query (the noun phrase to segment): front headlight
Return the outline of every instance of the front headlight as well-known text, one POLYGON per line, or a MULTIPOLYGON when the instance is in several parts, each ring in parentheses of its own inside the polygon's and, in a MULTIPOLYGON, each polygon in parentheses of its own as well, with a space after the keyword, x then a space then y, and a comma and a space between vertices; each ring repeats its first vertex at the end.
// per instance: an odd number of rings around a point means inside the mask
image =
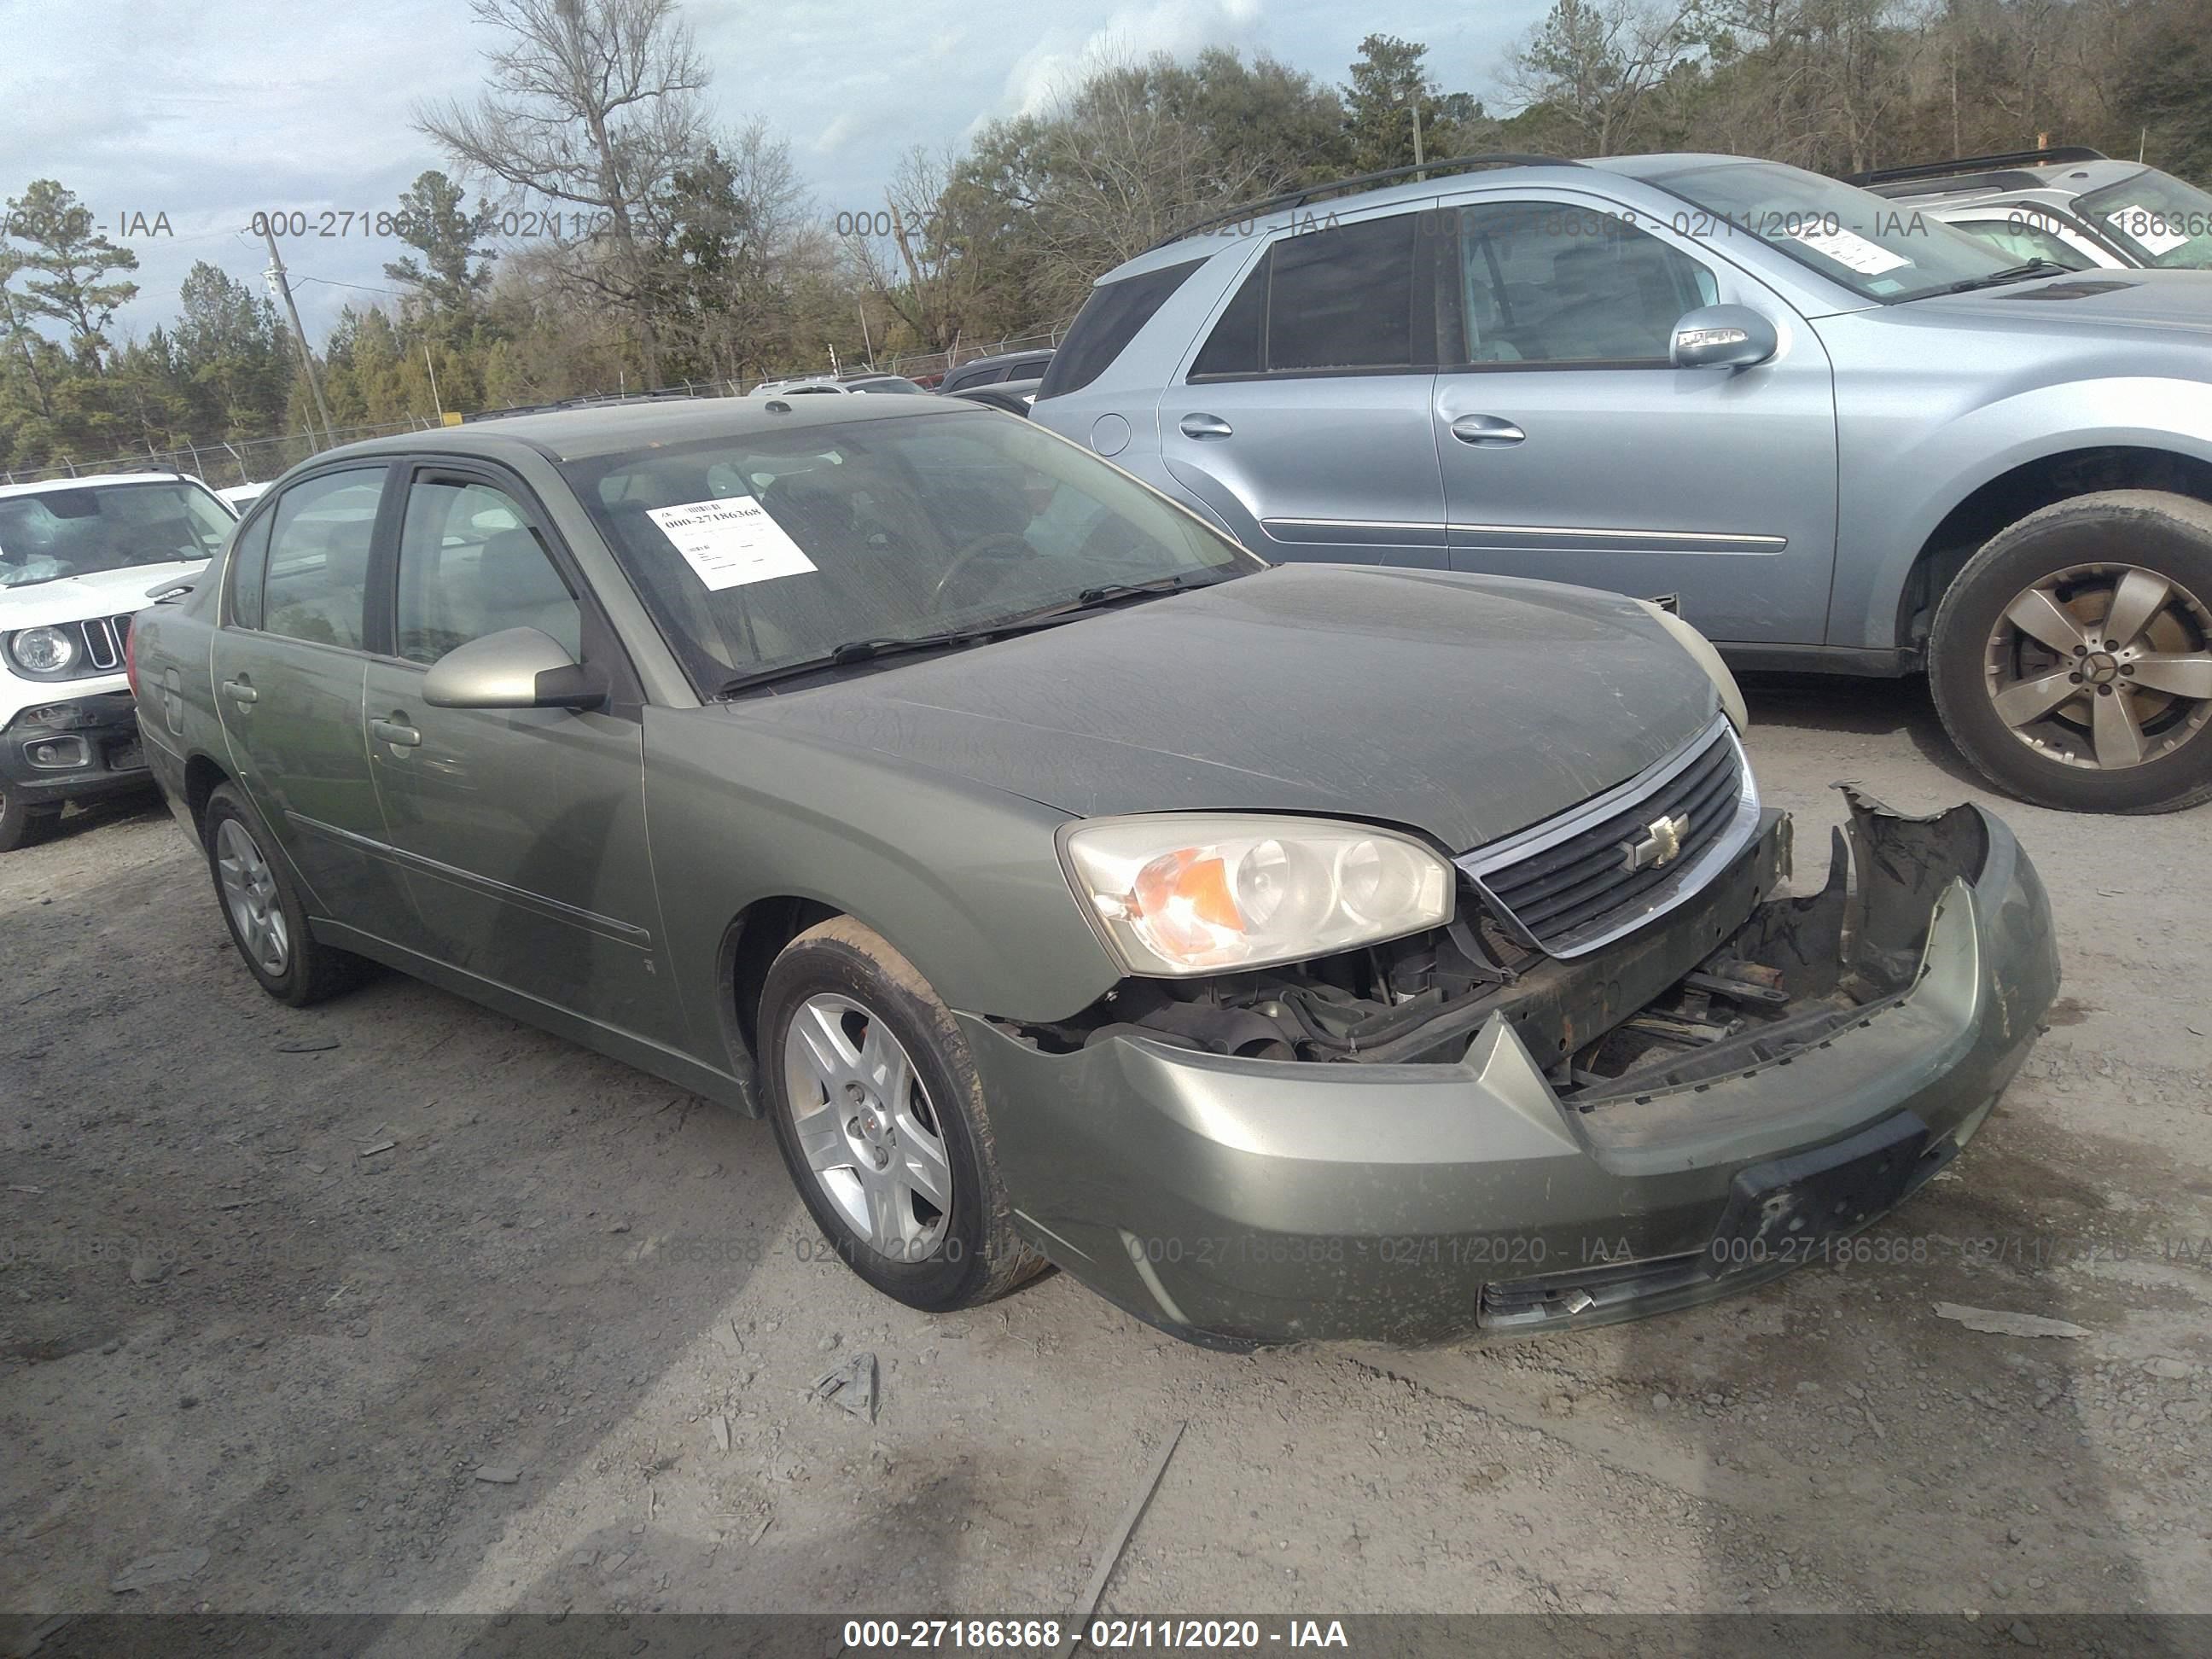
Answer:
POLYGON ((43 675, 57 673, 67 669, 76 657, 76 647, 66 633, 52 626, 36 626, 16 632, 10 641, 9 651, 15 662, 28 672, 43 675))
POLYGON ((1715 647, 1698 629, 1650 600, 1639 599, 1633 601, 1654 617, 1666 630, 1676 639, 1705 671, 1714 684, 1724 711, 1740 732, 1748 731, 1747 710, 1740 687, 1715 647))
POLYGON ((1423 844, 1399 832, 1323 820, 1239 815, 1164 814, 1081 822, 1061 832, 1064 861, 1079 898, 1096 917, 1110 946, 1133 975, 1176 975, 1252 968, 1316 957, 1443 925, 1453 914, 1455 883, 1451 866, 1423 844))

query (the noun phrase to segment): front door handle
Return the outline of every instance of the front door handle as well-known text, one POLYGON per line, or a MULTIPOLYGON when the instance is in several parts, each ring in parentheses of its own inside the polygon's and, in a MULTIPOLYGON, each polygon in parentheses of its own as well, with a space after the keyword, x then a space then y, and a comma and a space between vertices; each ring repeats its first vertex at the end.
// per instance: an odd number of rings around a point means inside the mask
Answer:
POLYGON ((1523 442, 1526 434, 1519 426, 1504 418, 1487 415, 1472 414, 1459 417, 1452 422, 1450 428, 1453 436, 1462 442, 1478 447, 1506 447, 1523 442))
POLYGON ((1179 429, 1185 436, 1196 440, 1222 439, 1233 435, 1233 428, 1226 421, 1216 416, 1204 413, 1193 413, 1184 416, 1179 423, 1179 429))
POLYGON ((404 722, 404 718, 386 719, 372 717, 368 722, 369 732, 374 738, 395 746, 410 748, 419 746, 422 740, 419 730, 404 722))
POLYGON ((242 707, 255 702, 258 699, 258 693, 246 678, 223 681, 223 692, 235 703, 242 707))

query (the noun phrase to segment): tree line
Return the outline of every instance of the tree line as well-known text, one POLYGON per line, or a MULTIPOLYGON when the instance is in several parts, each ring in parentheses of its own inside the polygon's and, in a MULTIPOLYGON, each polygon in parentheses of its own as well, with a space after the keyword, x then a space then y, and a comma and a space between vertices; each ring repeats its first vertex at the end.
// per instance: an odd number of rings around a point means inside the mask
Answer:
MULTIPOLYGON (((422 173, 396 206, 388 297, 347 307, 313 356, 335 429, 689 382, 726 382, 972 346, 1065 321, 1100 271, 1211 210, 1349 175, 1485 149, 1575 156, 1682 149, 1761 155, 1829 173, 2058 142, 2088 143, 2200 180, 2212 177, 2212 49, 2197 0, 1560 0, 1496 70, 1507 111, 1450 86, 1421 43, 1370 34, 1339 82, 1223 48, 1106 64, 1065 88, 1043 110, 990 123, 957 149, 908 151, 872 201, 822 204, 806 187, 786 142, 761 120, 723 125, 708 100, 712 75, 675 0, 471 0, 496 45, 477 98, 418 106, 413 124, 446 164, 422 173), (519 204, 545 234, 510 237, 519 204)), ((58 180, 37 179, 9 201, 0 249, 0 469, 39 469, 309 431, 318 423, 301 356, 270 297, 206 261, 183 279, 173 320, 126 337, 113 319, 137 295, 135 253, 95 230, 92 212, 58 180)))

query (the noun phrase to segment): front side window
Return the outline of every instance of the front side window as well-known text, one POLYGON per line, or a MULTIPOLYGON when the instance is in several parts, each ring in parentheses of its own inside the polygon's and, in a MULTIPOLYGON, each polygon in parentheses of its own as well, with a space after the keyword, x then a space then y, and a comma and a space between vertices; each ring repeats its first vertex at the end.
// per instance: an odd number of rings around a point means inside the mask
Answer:
POLYGON ((506 629, 526 626, 545 633, 575 659, 580 658, 580 609, 516 501, 505 491, 478 480, 419 477, 410 490, 399 548, 396 619, 398 653, 404 659, 428 665, 460 645, 506 629))
POLYGON ((1716 280, 1700 264, 1613 214, 1560 203, 1479 203, 1445 211, 1460 244, 1460 309, 1466 362, 1474 363, 1667 363, 1674 325, 1686 312, 1718 300, 1716 280))
POLYGON ((1080 601, 1086 592, 1139 582, 1215 580, 1261 568, 1261 562, 1090 454, 1030 425, 981 410, 742 434, 562 464, 562 471, 703 694, 712 695, 733 678, 816 659, 855 641, 908 639, 969 629, 1080 601))
POLYGON ((106 571, 206 559, 216 551, 237 520, 207 489, 194 483, 164 482, 54 489, 0 500, 0 587, 27 586, 60 579, 106 571))
POLYGON ((388 470, 382 464, 317 475, 288 489, 274 507, 261 607, 261 625, 267 633, 358 650, 362 648, 368 574, 375 524, 388 470))

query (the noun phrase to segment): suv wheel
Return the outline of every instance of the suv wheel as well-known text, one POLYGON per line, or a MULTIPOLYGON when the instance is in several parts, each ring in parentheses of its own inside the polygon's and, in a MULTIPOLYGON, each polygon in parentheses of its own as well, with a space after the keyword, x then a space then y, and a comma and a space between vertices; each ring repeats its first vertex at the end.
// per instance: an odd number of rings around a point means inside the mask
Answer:
POLYGON ((41 841, 51 831, 61 815, 61 806, 52 803, 33 803, 0 782, 0 853, 13 851, 41 841))
POLYGON ((307 1006, 353 986, 366 966, 361 958, 317 941, 310 933, 299 895, 270 848, 258 821, 235 787, 223 784, 211 792, 202 816, 202 829, 217 896, 235 946, 255 978, 270 995, 293 1006, 307 1006))
POLYGON ((1943 597, 1932 628, 1929 678, 1936 707, 1952 738, 1977 767, 2022 799, 2062 810, 2138 813, 2173 811, 2212 798, 2212 505, 2171 494, 2128 489, 2077 497, 2040 510, 1998 533, 1971 560, 1943 597))
POLYGON ((907 960, 875 933, 842 916, 811 928, 788 945, 769 969, 760 1007, 760 1070, 778 1143, 806 1206, 838 1256, 868 1284, 908 1305, 932 1312, 974 1305, 1009 1291, 1044 1265, 1013 1230, 1010 1204, 997 1176, 989 1121, 973 1061, 950 1012, 907 960))

